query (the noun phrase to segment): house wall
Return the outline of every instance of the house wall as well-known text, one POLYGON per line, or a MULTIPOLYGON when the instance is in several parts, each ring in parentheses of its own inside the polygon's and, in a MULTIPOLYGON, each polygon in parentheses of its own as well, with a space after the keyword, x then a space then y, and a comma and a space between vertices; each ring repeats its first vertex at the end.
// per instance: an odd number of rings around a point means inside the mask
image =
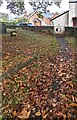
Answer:
POLYGON ((77 3, 76 1, 75 8, 75 15, 77 18, 77 3))
MULTIPOLYGON (((37 14, 36 12, 35 14, 31 16, 28 20, 29 23, 32 23, 32 25, 35 25, 34 20, 36 18, 40 19, 37 14)), ((37 25, 40 26, 45 25, 45 21, 41 19, 41 23, 37 25)))
POLYGON ((45 24, 45 25, 50 26, 51 24, 51 23, 50 19, 44 17, 43 20, 45 24))
POLYGON ((36 13, 28 19, 28 22, 33 24, 34 25, 33 19, 34 20, 36 18, 38 18, 37 13, 36 13))
POLYGON ((76 17, 77 17, 77 2, 73 2, 69 3, 69 26, 72 27, 73 27, 73 19, 71 18, 76 17))
POLYGON ((57 33, 63 33, 65 29, 65 26, 69 25, 68 24, 68 17, 69 13, 68 12, 64 14, 51 21, 52 27, 54 24, 54 32, 57 33))
POLYGON ((34 21, 34 26, 41 26, 41 21, 34 21))

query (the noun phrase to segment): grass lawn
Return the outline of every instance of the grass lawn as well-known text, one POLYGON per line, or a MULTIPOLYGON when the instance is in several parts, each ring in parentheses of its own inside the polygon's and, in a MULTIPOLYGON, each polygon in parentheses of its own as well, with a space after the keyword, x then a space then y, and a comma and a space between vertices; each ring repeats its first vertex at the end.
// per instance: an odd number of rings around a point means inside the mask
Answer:
MULTIPOLYGON (((2 101, 3 105, 2 110, 3 108, 3 116, 15 117, 19 116, 21 111, 23 107, 27 107, 30 109, 28 110, 34 109, 34 105, 36 101, 36 106, 39 111, 40 104, 41 105, 43 105, 43 108, 45 104, 39 101, 37 97, 38 96, 38 92, 37 91, 42 85, 40 81, 42 80, 42 82, 46 84, 45 85, 44 87, 46 91, 46 87, 49 86, 49 81, 52 81, 51 76, 51 65, 55 60, 55 58, 58 52, 59 47, 59 43, 57 42, 55 38, 50 35, 46 35, 43 33, 38 33, 30 31, 26 31, 21 30, 20 32, 19 30, 17 36, 12 36, 12 38, 9 34, 3 35, 2 44, 2 63, 3 61, 2 68, 2 72, 4 73, 8 71, 8 77, 3 79, 3 97, 2 101), (18 66, 21 66, 21 69, 19 69, 16 73, 14 70, 14 74, 9 74, 9 73, 13 73, 14 67, 16 69, 17 66, 19 68, 18 66), (22 63, 24 63, 30 60, 31 58, 30 65, 29 63, 25 66, 23 67, 22 63), (35 57, 38 58, 35 60, 31 59, 35 57), (37 87, 37 85, 41 85, 37 87), (13 69, 9 69, 12 68, 13 68, 13 69)), ((45 92, 43 98, 46 98, 45 92)), ((50 83, 51 85, 51 82, 50 83)))
POLYGON ((76 38, 72 36, 67 36, 69 37, 65 37, 66 42, 71 45, 71 46, 75 48, 76 46, 76 40, 77 38, 76 38))
MULTIPOLYGON (((75 66, 76 72, 77 74, 77 38, 76 38, 72 36, 67 36, 69 37, 65 37, 65 39, 68 45, 69 44, 73 49, 72 48, 73 52, 75 49, 75 66)), ((76 76, 77 76, 77 75, 76 75, 76 76)))
POLYGON ((27 31, 20 31, 16 37, 11 37, 8 35, 4 35, 3 37, 2 46, 3 50, 2 48, 3 62, 3 72, 8 70, 8 68, 12 67, 10 66, 15 66, 15 65, 28 60, 30 58, 34 56, 37 56, 38 59, 42 56, 46 55, 50 57, 51 58, 55 56, 56 56, 58 49, 58 45, 59 47, 58 43, 55 38, 49 35, 41 34, 33 32, 27 31))

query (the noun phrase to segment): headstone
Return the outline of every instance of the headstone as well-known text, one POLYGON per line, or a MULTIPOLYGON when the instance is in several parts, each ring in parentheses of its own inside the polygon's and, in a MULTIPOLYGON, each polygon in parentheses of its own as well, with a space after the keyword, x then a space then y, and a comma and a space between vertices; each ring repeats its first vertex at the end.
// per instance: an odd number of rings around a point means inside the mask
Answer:
POLYGON ((12 36, 16 36, 17 34, 18 33, 14 30, 10 32, 11 37, 12 36))
POLYGON ((6 34, 6 25, 4 23, 0 23, 0 34, 6 34))
POLYGON ((2 24, 0 22, 0 35, 2 32, 2 24))

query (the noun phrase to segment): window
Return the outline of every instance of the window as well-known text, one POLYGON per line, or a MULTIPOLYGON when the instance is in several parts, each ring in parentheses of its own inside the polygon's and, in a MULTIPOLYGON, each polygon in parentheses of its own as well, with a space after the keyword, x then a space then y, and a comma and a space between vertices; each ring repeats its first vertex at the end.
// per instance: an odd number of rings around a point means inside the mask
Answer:
POLYGON ((56 31, 59 32, 61 31, 61 28, 56 28, 56 31))
POLYGON ((56 28, 56 31, 58 31, 58 28, 56 28))

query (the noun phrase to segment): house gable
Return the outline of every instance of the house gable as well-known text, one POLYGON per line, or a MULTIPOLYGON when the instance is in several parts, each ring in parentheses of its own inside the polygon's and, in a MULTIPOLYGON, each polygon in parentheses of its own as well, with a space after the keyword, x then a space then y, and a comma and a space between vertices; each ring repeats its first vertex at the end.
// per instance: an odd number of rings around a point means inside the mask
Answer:
POLYGON ((34 12, 28 16, 28 22, 33 24, 34 26, 34 21, 32 21, 36 18, 39 18, 37 14, 39 13, 36 11, 34 12))
POLYGON ((28 20, 29 19, 35 15, 37 15, 39 13, 36 11, 32 13, 28 16, 28 20))
POLYGON ((51 21, 60 17, 67 13, 69 13, 69 11, 67 11, 51 19, 51 21))
POLYGON ((42 19, 35 18, 33 21, 35 26, 41 26, 42 21, 40 20, 42 19))
POLYGON ((41 19, 37 18, 36 18, 32 21, 40 21, 41 23, 41 19))
POLYGON ((63 13, 52 19, 51 20, 51 25, 55 27, 54 28, 55 33, 59 33, 57 34, 62 33, 63 33, 65 29, 65 25, 66 27, 68 25, 68 21, 69 11, 67 11, 63 13))
POLYGON ((77 0, 70 0, 69 3, 76 3, 77 1, 77 0))

